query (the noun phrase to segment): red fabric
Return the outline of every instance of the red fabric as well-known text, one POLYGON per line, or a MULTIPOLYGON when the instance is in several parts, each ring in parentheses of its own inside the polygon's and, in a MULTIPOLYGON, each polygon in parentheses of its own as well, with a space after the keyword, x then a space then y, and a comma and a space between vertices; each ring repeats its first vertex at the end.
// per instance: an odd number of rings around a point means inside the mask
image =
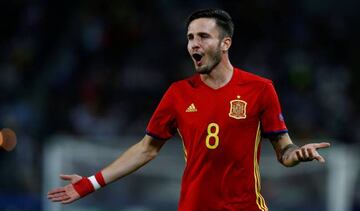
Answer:
POLYGON ((100 186, 103 187, 107 184, 106 183, 100 170, 99 172, 95 174, 95 177, 100 186))
POLYGON ((252 210, 260 210, 256 200, 256 194, 255 181, 257 177, 254 174, 260 151, 260 146, 255 143, 259 123, 264 132, 268 133, 280 131, 287 131, 285 123, 282 117, 280 105, 274 88, 271 81, 235 68, 232 78, 225 86, 215 90, 203 83, 199 75, 172 84, 165 94, 153 115, 147 127, 147 134, 159 139, 169 139, 178 131, 184 143, 186 157, 187 161, 183 176, 179 205, 179 211, 208 210, 252 210), (244 115, 239 119, 233 118, 241 109, 234 109, 231 102, 246 104, 245 112, 239 112, 244 115), (206 142, 215 145, 215 137, 208 139, 210 126, 210 135, 219 137, 219 145, 214 149, 208 149, 206 142), (216 134, 216 128, 210 123, 215 123, 218 127, 218 134, 216 134))
POLYGON ((89 179, 87 177, 83 177, 82 179, 74 184, 73 183, 74 188, 76 191, 80 196, 81 197, 83 197, 95 191, 95 190, 89 179))

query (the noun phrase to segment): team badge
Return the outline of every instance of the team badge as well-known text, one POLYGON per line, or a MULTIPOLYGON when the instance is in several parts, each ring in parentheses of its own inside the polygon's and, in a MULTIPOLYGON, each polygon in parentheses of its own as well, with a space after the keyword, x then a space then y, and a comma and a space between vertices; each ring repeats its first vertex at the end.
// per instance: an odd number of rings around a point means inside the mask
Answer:
POLYGON ((231 100, 230 103, 230 109, 229 116, 236 119, 245 119, 246 117, 246 110, 247 102, 242 100, 240 100, 240 95, 239 97, 238 95, 236 100, 231 100))

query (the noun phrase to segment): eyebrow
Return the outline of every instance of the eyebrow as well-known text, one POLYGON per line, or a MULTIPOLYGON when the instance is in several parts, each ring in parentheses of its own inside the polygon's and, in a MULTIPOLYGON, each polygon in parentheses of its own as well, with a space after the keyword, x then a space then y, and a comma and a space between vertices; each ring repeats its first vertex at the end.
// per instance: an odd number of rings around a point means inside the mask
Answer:
MULTIPOLYGON (((197 32, 199 33, 195 33, 195 35, 202 36, 206 35, 207 36, 211 36, 211 34, 206 32, 197 32)), ((194 36, 194 33, 189 33, 188 32, 187 37, 192 36, 194 36)))
POLYGON ((203 35, 210 36, 211 36, 211 34, 206 32, 200 32, 196 34, 200 35, 198 36, 205 36, 203 35))

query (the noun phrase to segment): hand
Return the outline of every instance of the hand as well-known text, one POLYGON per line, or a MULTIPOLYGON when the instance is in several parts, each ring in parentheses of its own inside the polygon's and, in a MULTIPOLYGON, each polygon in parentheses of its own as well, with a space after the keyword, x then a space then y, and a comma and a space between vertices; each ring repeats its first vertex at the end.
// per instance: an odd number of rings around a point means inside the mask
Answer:
POLYGON ((303 162, 315 160, 319 161, 320 163, 324 163, 325 161, 325 159, 318 153, 317 149, 326 148, 330 147, 330 143, 324 142, 320 143, 315 143, 307 144, 291 152, 293 156, 295 161, 299 162, 303 162))
POLYGON ((63 187, 59 187, 52 190, 48 192, 48 199, 54 202, 60 202, 63 204, 67 204, 72 202, 80 198, 80 196, 76 191, 74 188, 73 184, 77 182, 82 179, 82 177, 78 175, 74 174, 72 175, 60 175, 60 178, 63 180, 70 181, 70 184, 67 185, 63 187))

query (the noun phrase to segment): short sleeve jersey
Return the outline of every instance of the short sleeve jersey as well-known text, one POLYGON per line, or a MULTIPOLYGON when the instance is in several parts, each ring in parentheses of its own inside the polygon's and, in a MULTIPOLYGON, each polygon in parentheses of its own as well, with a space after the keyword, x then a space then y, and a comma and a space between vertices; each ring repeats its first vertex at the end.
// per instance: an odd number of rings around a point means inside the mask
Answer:
POLYGON ((235 67, 231 80, 224 86, 218 89, 213 89, 203 83, 199 75, 195 75, 187 79, 173 83, 166 92, 154 113, 147 127, 147 134, 157 139, 167 140, 177 132, 183 140, 186 165, 182 179, 179 207, 180 211, 240 210, 249 211, 268 210, 260 191, 260 184, 259 165, 261 136, 287 132, 277 95, 271 81, 239 69, 235 67))

